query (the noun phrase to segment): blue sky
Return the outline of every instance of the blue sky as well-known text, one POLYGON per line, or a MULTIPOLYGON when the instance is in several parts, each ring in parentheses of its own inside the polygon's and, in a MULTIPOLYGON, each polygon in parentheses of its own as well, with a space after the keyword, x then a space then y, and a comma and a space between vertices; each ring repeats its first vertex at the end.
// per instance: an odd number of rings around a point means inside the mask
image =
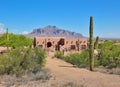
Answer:
POLYGON ((94 17, 94 30, 95 36, 106 37, 120 38, 120 0, 0 0, 0 32, 4 31, 7 28, 9 28, 9 31, 15 33, 22 33, 31 32, 33 29, 47 26, 48 25, 55 25, 60 28, 76 32, 81 33, 85 36, 89 36, 89 17, 92 16, 94 17))

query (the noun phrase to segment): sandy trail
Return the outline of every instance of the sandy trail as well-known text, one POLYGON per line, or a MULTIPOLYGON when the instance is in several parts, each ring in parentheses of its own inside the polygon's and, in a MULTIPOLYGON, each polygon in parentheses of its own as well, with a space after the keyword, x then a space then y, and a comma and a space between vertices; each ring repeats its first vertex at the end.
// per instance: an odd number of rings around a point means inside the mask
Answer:
POLYGON ((98 72, 92 72, 88 70, 84 69, 77 68, 75 67, 71 64, 65 62, 61 60, 56 58, 52 58, 53 54, 49 54, 49 56, 47 58, 47 62, 46 67, 50 69, 53 75, 58 79, 60 80, 58 81, 68 82, 66 81, 74 82, 78 84, 82 84, 87 87, 120 87, 120 75, 114 75, 106 74, 98 72))

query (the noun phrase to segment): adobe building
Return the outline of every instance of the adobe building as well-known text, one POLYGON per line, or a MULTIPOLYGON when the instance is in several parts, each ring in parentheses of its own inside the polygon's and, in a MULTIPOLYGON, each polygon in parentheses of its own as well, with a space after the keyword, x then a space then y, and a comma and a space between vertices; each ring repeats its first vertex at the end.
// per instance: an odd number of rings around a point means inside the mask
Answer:
POLYGON ((77 51, 84 49, 88 48, 87 47, 87 38, 72 38, 58 37, 34 37, 34 47, 37 46, 39 46, 43 49, 47 50, 48 49, 52 51, 59 50, 64 51, 62 50, 66 51, 75 50, 75 51, 79 50, 77 51))

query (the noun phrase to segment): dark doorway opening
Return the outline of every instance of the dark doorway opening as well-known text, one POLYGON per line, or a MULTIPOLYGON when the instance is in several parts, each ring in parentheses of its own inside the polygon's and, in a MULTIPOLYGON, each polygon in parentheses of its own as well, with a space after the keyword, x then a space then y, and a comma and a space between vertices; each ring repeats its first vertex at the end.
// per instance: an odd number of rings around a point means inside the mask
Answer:
POLYGON ((58 45, 62 45, 62 47, 65 43, 65 39, 61 38, 59 42, 58 41, 58 45))
POLYGON ((51 47, 52 45, 52 43, 50 42, 47 43, 47 48, 51 47))
POLYGON ((75 45, 71 45, 71 50, 75 50, 76 49, 75 45))

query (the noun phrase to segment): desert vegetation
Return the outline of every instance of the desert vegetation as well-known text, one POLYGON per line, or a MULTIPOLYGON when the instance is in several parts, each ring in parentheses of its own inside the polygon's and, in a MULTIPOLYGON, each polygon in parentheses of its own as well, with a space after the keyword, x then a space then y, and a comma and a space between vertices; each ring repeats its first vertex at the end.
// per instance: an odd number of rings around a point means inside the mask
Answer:
POLYGON ((55 53, 55 57, 65 60, 65 61, 77 66, 77 67, 84 68, 88 68, 89 66, 89 51, 88 50, 84 50, 84 51, 77 53, 70 53, 69 55, 65 56, 64 56, 62 52, 58 51, 55 53))
POLYGON ((89 62, 90 66, 90 71, 93 71, 94 63, 94 35, 93 22, 93 17, 91 15, 90 20, 89 33, 90 37, 89 35, 89 58, 90 64, 89 62))
MULTIPOLYGON (((114 70, 115 71, 115 74, 120 74, 120 68, 119 70, 120 66, 120 46, 116 45, 115 45, 114 41, 107 41, 109 40, 106 41, 102 44, 98 44, 98 50, 99 54, 97 55, 98 56, 94 55, 94 62, 95 68, 104 67, 102 68, 109 70, 107 71, 112 70, 114 70)), ((84 50, 79 53, 72 53, 69 55, 65 56, 61 53, 63 52, 58 52, 58 50, 55 54, 55 57, 62 59, 68 62, 77 66, 78 67, 83 68, 87 68, 88 70, 89 66, 89 62, 90 64, 89 59, 89 50, 84 50)), ((114 73, 114 72, 111 71, 111 73, 114 73)))
POLYGON ((0 74, 15 74, 16 76, 20 76, 26 74, 27 72, 31 72, 35 73, 41 70, 41 69, 45 63, 45 52, 39 48, 37 46, 35 49, 29 48, 19 48, 9 51, 6 53, 0 55, 0 74))
POLYGON ((120 67, 120 46, 115 45, 113 41, 105 41, 104 43, 99 45, 99 49, 100 53, 98 57, 99 63, 99 65, 102 65, 109 68, 115 68, 120 67))
POLYGON ((18 85, 27 84, 28 83, 31 81, 42 81, 47 80, 51 77, 49 69, 44 68, 44 66, 46 61, 45 57, 46 59, 46 52, 44 51, 39 47, 33 48, 35 49, 30 48, 26 48, 20 47, 15 49, 9 50, 5 53, 1 54, 0 55, 0 79, 1 77, 0 82, 0 86, 6 87, 10 87, 14 85, 17 85, 16 87, 18 87, 18 85))
POLYGON ((0 37, 0 46, 10 47, 14 48, 27 46, 25 47, 29 46, 32 46, 33 42, 33 40, 29 38, 28 38, 23 35, 14 34, 6 32, 7 33, 2 34, 0 37))
MULTIPOLYGON (((99 67, 101 66, 105 68, 103 69, 111 69, 116 68, 114 69, 119 68, 120 68, 120 47, 119 45, 115 45, 114 41, 111 41, 107 40, 103 43, 102 44, 98 44, 99 40, 99 38, 97 35, 95 43, 94 41, 94 37, 93 22, 93 18, 91 15, 90 19, 89 34, 90 35, 89 40, 89 45, 88 43, 89 49, 85 50, 83 50, 79 53, 73 53, 69 55, 65 56, 64 56, 62 52, 58 51, 55 53, 55 57, 62 59, 72 64, 78 66, 76 67, 88 68, 91 70, 89 71, 93 71, 94 69, 94 65, 95 67, 99 67), (98 54, 95 54, 94 51, 97 50, 98 54)), ((119 69, 117 73, 115 70, 115 74, 120 74, 119 69)))
POLYGON ((31 81, 42 81, 47 80, 51 77, 50 72, 50 70, 45 68, 44 66, 46 62, 46 52, 39 47, 32 48, 31 46, 33 45, 33 40, 24 36, 24 35, 13 34, 8 32, 8 28, 5 33, 0 36, 0 46, 5 47, 9 47, 13 49, 7 50, 1 54, 0 55, 0 86, 10 87, 14 85, 14 86, 18 87, 20 85, 26 84, 30 82, 31 81))

